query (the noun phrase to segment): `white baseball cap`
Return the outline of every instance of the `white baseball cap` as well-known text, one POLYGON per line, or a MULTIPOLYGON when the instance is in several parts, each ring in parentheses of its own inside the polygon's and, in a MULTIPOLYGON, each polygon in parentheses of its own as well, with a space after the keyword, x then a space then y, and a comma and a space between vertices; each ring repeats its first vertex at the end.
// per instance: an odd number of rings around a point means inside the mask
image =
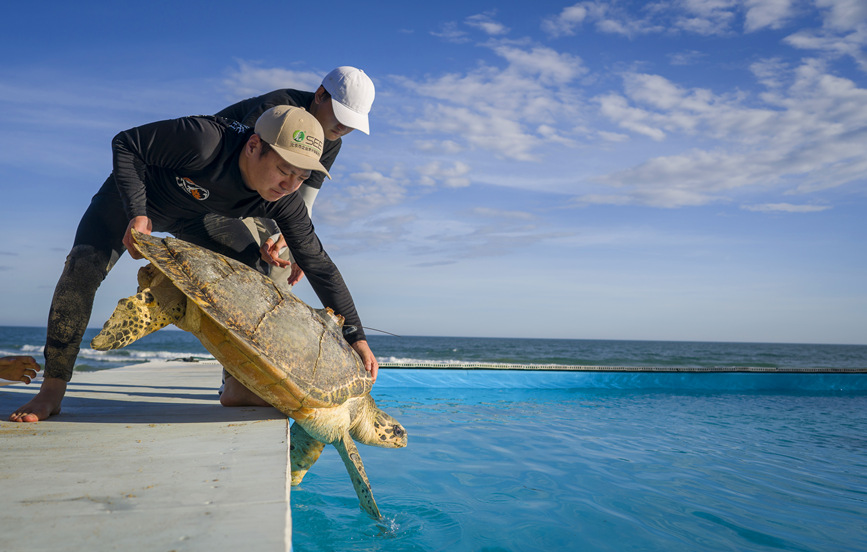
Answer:
POLYGON ((357 129, 369 135, 369 127, 368 114, 372 106, 375 95, 375 88, 373 82, 362 70, 349 66, 341 66, 331 71, 323 80, 322 85, 331 96, 334 113, 339 122, 345 126, 357 129))

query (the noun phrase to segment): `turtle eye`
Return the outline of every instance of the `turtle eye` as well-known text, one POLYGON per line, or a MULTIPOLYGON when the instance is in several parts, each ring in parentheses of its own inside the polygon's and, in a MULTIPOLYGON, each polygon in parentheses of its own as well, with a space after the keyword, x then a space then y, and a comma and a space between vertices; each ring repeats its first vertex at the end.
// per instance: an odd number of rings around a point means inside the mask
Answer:
POLYGON ((401 427, 403 426, 395 426, 393 429, 393 434, 397 437, 398 437, 402 436, 405 432, 405 430, 401 427))

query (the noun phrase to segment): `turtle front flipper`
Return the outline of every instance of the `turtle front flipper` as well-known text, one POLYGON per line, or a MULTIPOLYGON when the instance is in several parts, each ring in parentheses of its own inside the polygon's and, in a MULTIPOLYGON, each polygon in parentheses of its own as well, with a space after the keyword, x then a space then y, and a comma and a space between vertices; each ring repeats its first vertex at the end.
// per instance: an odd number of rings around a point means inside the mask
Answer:
POLYGON ((300 484, 307 472, 318 459, 325 445, 325 444, 314 438, 296 421, 292 425, 290 429, 290 455, 291 477, 291 485, 296 486, 300 484))
POLYGON ((143 289, 134 296, 120 300, 115 310, 100 332, 91 342, 91 347, 96 350, 108 350, 122 348, 139 339, 170 324, 175 323, 183 317, 186 311, 186 297, 168 280, 164 278, 152 283, 151 287, 143 289))
POLYGON ((373 497, 369 481, 366 475, 363 464, 355 444, 347 432, 342 437, 333 443, 343 460, 359 499, 361 508, 375 520, 383 519, 373 497))

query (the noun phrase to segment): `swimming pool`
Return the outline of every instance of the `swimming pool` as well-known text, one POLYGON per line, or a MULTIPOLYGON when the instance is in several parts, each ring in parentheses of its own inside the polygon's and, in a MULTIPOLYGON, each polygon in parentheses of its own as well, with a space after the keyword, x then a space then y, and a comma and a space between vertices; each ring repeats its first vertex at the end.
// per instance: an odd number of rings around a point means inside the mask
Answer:
MULTIPOLYGON (((381 362, 417 368, 382 370, 373 394, 381 406, 399 418, 409 431, 409 447, 400 451, 358 446, 385 522, 376 524, 362 513, 337 452, 330 446, 291 497, 295 550, 471 551, 576 550, 734 550, 865 551, 867 546, 863 521, 867 516, 867 345, 839 345, 623 341, 373 336, 368 337, 381 362), (475 370, 470 366, 489 363, 528 366, 588 367, 584 370, 475 370), (447 364, 449 369, 423 369, 429 363, 447 364)), ((192 335, 178 331, 160 331, 109 358, 98 352, 82 355, 76 369, 105 369, 137 361, 207 355, 192 335)), ((44 343, 45 328, 0 327, 0 348, 7 354, 37 354, 44 343)))
POLYGON ((330 447, 292 495, 293 543, 296 551, 335 550, 441 551, 582 550, 734 550, 867 551, 864 519, 867 513, 867 396, 864 392, 569 389, 498 389, 390 387, 377 385, 374 392, 380 406, 401 420, 411 436, 406 450, 359 447, 384 519, 377 524, 362 513, 337 453, 330 447))

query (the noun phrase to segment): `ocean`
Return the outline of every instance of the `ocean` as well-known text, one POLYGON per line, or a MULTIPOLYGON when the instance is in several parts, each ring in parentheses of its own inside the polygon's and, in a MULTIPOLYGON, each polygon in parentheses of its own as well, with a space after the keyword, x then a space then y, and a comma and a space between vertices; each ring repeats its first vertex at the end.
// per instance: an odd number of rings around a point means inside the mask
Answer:
MULTIPOLYGON (((401 450, 359 447, 383 520, 373 521, 361 511, 339 455, 330 447, 291 495, 294 550, 303 551, 584 551, 867 551, 867 374, 867 346, 833 345, 370 336, 371 347, 385 366, 372 392, 379 406, 406 426, 410 444, 401 450), (531 386, 546 374, 571 374, 569 367, 606 380, 560 380, 561 386, 531 386), (642 368, 652 379, 636 380, 628 368, 642 368), (771 378, 769 385, 756 387, 749 378, 771 378), (404 373, 422 374, 407 381, 396 377, 404 373), (843 378, 816 386, 828 377, 843 378)), ((97 370, 151 360, 211 358, 191 335, 165 329, 121 351, 104 354, 83 349, 77 370, 97 370)), ((0 354, 31 354, 40 358, 44 329, 0 327, 0 354)))
MULTIPOLYGON (((838 345, 604 340, 437 337, 379 335, 368 330, 369 343, 381 364, 399 366, 418 366, 432 363, 455 368, 483 365, 548 368, 591 367, 683 369, 719 369, 828 370, 867 370, 867 345, 838 345)), ((106 369, 153 360, 194 359, 214 359, 193 335, 170 328, 154 333, 121 350, 105 352, 92 350, 87 346, 99 329, 92 328, 87 330, 75 369, 88 371, 106 369)), ((33 354, 41 364, 45 333, 45 328, 0 326, 0 355, 33 354)))

